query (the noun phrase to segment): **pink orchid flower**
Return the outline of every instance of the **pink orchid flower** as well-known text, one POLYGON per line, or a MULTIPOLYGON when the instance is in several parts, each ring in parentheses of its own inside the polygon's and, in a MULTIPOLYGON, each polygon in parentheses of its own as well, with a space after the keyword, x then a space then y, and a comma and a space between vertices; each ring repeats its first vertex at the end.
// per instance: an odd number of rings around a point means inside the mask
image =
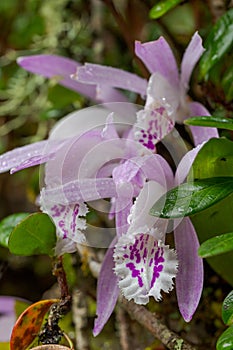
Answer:
MULTIPOLYGON (((135 125, 135 138, 140 142, 150 149, 154 150, 156 143, 162 139, 171 131, 174 126, 175 122, 179 123, 191 116, 208 116, 210 112, 200 103, 191 101, 187 94, 189 87, 189 83, 193 69, 203 52, 202 40, 197 31, 193 36, 184 54, 181 64, 180 74, 175 59, 168 42, 162 37, 155 41, 143 43, 136 41, 135 46, 135 53, 143 62, 151 74, 150 78, 148 82, 134 74, 126 72, 116 68, 87 63, 83 66, 77 68, 77 72, 72 77, 77 81, 92 85, 106 86, 129 90, 140 94, 143 98, 146 97, 146 101, 144 109, 138 113, 137 122, 135 125)), ((190 126, 195 146, 210 138, 217 137, 217 130, 213 128, 206 128, 190 126)))
MULTIPOLYGON (((146 101, 144 109, 138 112, 137 119, 134 129, 134 138, 151 150, 155 150, 156 143, 162 139, 173 129, 175 122, 179 123, 191 116, 206 116, 210 115, 208 111, 201 103, 192 101, 187 94, 189 87, 189 82, 194 68, 204 50, 201 38, 197 32, 193 36, 184 54, 181 64, 180 73, 177 66, 175 58, 169 45, 166 40, 162 37, 154 41, 143 43, 135 41, 135 53, 143 62, 151 74, 149 81, 140 77, 135 74, 127 72, 117 68, 103 66, 96 64, 86 63, 83 67, 79 63, 73 60, 67 58, 54 55, 39 55, 19 57, 17 61, 20 66, 29 71, 50 78, 56 77, 59 83, 95 101, 102 102, 127 102, 128 100, 124 94, 117 89, 118 88, 132 91, 141 95, 146 101)), ((217 130, 213 128, 206 128, 194 126, 190 126, 195 146, 210 138, 218 136, 217 130)))
MULTIPOLYGON (((155 218, 149 215, 149 210, 157 199, 171 186, 181 183, 186 177, 197 154, 203 145, 199 145, 184 156, 178 166, 175 179, 167 163, 160 163, 164 175, 158 178, 154 177, 159 167, 151 156, 149 163, 144 159, 143 163, 137 159, 133 160, 134 168, 141 164, 140 170, 144 177, 144 182, 139 193, 127 214, 122 216, 125 220, 124 229, 108 250, 102 265, 97 287, 97 316, 93 333, 98 336, 112 313, 120 292, 129 300, 133 299, 137 304, 147 304, 151 295, 157 301, 161 300, 161 291, 168 292, 173 289, 173 279, 176 278, 176 290, 179 309, 185 321, 190 321, 199 303, 203 286, 203 262, 197 252, 199 244, 195 230, 189 218, 183 218, 181 222, 176 219, 174 233, 176 252, 168 247, 165 242, 168 224, 168 220, 155 218)), ((124 180, 128 185, 131 180, 125 173, 124 180)))

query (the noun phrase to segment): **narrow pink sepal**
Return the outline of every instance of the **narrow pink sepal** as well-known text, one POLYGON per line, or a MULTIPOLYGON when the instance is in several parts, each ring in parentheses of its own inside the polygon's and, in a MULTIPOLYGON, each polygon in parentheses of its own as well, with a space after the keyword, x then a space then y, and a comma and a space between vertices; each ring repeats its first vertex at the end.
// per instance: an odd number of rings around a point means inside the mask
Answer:
POLYGON ((0 173, 7 172, 5 171, 11 170, 11 174, 19 170, 43 163, 49 160, 58 150, 62 145, 65 141, 56 141, 52 142, 46 141, 41 141, 32 144, 16 148, 1 155, 0 156, 0 173))
POLYGON ((80 63, 65 57, 54 55, 34 55, 32 56, 25 56, 17 58, 17 63, 26 70, 35 74, 41 75, 47 78, 52 78, 57 79, 58 83, 87 97, 93 100, 96 100, 96 87, 81 83, 74 80, 70 78, 70 75, 75 73, 80 63))
POLYGON ((144 43, 144 44, 138 41, 135 42, 135 52, 138 57, 142 60, 150 72, 152 74, 157 72, 167 79, 168 82, 174 87, 178 87, 179 83, 179 78, 177 65, 173 54, 171 49, 166 40, 162 36, 158 40, 144 43))
POLYGON ((135 74, 127 72, 117 68, 105 66, 94 64, 87 63, 83 66, 78 68, 77 72, 73 77, 75 80, 86 83, 93 84, 97 84, 98 86, 105 85, 111 87, 115 87, 124 89, 138 93, 145 97, 146 94, 147 80, 140 77, 135 74))
POLYGON ((199 145, 188 152, 187 152, 181 160, 177 168, 175 175, 175 185, 177 185, 181 184, 185 180, 188 175, 194 161, 198 153, 201 149, 205 143, 204 141, 201 145, 200 143, 199 145))
MULTIPOLYGON (((216 128, 207 127, 193 126, 189 126, 190 130, 191 130, 195 146, 202 143, 202 142, 207 141, 211 138, 219 138, 218 131, 216 128)), ((206 108, 200 103, 196 102, 190 102, 189 105, 190 112, 190 116, 210 116, 210 114, 206 108)))
POLYGON ((199 242, 194 228, 189 218, 183 218, 183 219, 176 229, 174 230, 175 244, 179 263, 179 267, 178 272, 176 279, 176 290, 179 308, 181 314, 186 322, 189 322, 192 318, 196 310, 199 303, 202 292, 203 286, 203 261, 198 255, 199 242))
POLYGON ((197 31, 193 36, 183 56, 183 58, 181 64, 181 74, 180 78, 181 82, 181 85, 186 92, 188 92, 187 91, 189 87, 189 83, 193 69, 204 51, 204 49, 202 45, 202 39, 198 33, 197 31))
MULTIPOLYGON (((93 335, 96 336, 101 332, 104 326, 107 322, 113 311, 117 301, 119 293, 118 279, 113 270, 114 266, 113 255, 113 248, 109 248, 107 252, 103 261, 100 273, 98 280, 97 289, 97 317, 94 324, 93 335)), ((115 240, 113 240, 111 247, 115 244, 115 240)))

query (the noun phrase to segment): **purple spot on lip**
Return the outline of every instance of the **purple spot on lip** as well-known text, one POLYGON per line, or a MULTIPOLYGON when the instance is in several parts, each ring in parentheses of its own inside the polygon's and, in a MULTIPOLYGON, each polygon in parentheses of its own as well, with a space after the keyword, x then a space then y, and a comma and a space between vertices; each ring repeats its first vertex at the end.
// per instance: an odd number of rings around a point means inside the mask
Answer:
POLYGON ((132 277, 135 277, 133 278, 137 277, 138 281, 139 287, 143 287, 143 283, 142 279, 140 275, 140 271, 136 269, 134 264, 133 263, 129 263, 125 265, 127 266, 125 267, 128 267, 132 273, 132 277))
MULTIPOLYGON (((160 273, 163 269, 163 264, 160 263, 163 263, 165 261, 163 257, 162 258, 163 253, 163 249, 158 248, 158 249, 155 255, 154 260, 153 276, 151 282, 150 288, 152 288, 153 287, 155 283, 157 278, 159 277, 160 273), (162 255, 159 255, 160 254, 162 255)), ((152 265, 151 263, 150 267, 152 265)))

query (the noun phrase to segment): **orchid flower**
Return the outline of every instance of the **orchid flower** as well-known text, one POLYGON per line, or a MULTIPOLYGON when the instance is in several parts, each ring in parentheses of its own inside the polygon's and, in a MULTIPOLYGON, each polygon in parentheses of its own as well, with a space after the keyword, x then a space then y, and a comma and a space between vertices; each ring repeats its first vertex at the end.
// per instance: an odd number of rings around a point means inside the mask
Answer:
MULTIPOLYGON (((146 101, 144 109, 138 113, 135 125, 135 139, 151 150, 155 150, 155 144, 170 132, 174 126, 175 122, 179 123, 191 116, 208 116, 210 112, 200 103, 191 101, 187 94, 189 87, 189 83, 193 69, 203 52, 202 40, 197 31, 192 38, 184 54, 181 64, 181 70, 180 74, 173 54, 166 40, 162 37, 155 41, 147 42, 143 44, 137 40, 135 44, 135 53, 143 62, 151 74, 150 78, 148 82, 136 75, 121 70, 116 68, 87 63, 83 66, 77 68, 77 72, 72 77, 77 81, 92 85, 114 87, 129 90, 140 94, 146 101)), ((195 146, 210 138, 217 137, 217 130, 213 128, 206 128, 190 126, 195 146)))
MULTIPOLYGON (((118 241, 114 243, 115 249, 111 246, 107 252, 101 268, 97 289, 97 316, 93 332, 95 336, 99 334, 113 311, 120 291, 128 300, 132 299, 139 304, 147 304, 151 295, 157 301, 161 300, 161 291, 168 292, 173 288, 173 280, 176 276, 176 290, 179 309, 185 321, 190 321, 199 303, 203 286, 203 262, 197 252, 199 244, 195 230, 189 218, 185 218, 180 222, 176 222, 174 233, 176 252, 168 247, 165 243, 168 221, 164 219, 158 219, 149 215, 149 211, 153 204, 165 191, 164 183, 154 178, 158 164, 154 168, 150 161, 150 172, 147 168, 149 164, 144 162, 142 166, 145 181, 134 203, 126 220, 125 231, 118 237, 118 241), (105 299, 105 289, 109 298, 105 299)), ((200 145, 185 155, 178 166, 175 179, 165 163, 161 164, 164 172, 168 190, 172 185, 181 183, 186 177, 197 154, 203 145, 200 145)), ((125 174, 124 179, 128 184, 131 180, 125 174)))
MULTIPOLYGON (((114 250, 110 247, 103 264, 98 284, 98 296, 97 317, 93 334, 97 335, 103 327, 114 307, 119 293, 118 285, 125 297, 141 304, 147 303, 151 295, 157 300, 161 300, 161 291, 168 292, 173 288, 173 279, 177 275, 176 289, 180 311, 186 321, 190 320, 198 304, 202 290, 203 272, 201 259, 197 255, 198 242, 195 231, 189 219, 185 219, 175 230, 175 239, 177 254, 165 244, 168 221, 151 217, 148 213, 151 206, 165 191, 173 186, 174 180, 172 172, 167 162, 159 155, 154 153, 139 142, 132 141, 129 131, 120 136, 113 122, 113 116, 106 109, 94 107, 71 114, 57 125, 51 133, 49 140, 17 149, 0 156, 0 171, 14 168, 10 171, 17 171, 37 164, 46 163, 44 181, 46 186, 42 189, 40 201, 42 210, 50 215, 56 226, 58 239, 56 249, 56 255, 75 251, 77 243, 83 243, 85 239, 84 232, 86 228, 86 214, 88 210, 86 203, 103 198, 110 198, 112 202, 111 215, 115 217, 117 238, 114 250), (109 300, 110 304, 106 303, 104 287, 110 282, 107 293, 113 295, 109 300), (84 123, 90 114, 95 116, 98 121, 90 119, 88 123, 84 123), (106 118, 106 124, 102 126, 106 118), (112 269, 114 265, 115 275, 112 269)), ((181 181, 177 174, 177 182, 181 181)))
MULTIPOLYGON (((155 41, 143 43, 135 41, 135 53, 143 62, 151 74, 149 81, 140 77, 135 74, 116 68, 87 63, 82 67, 80 63, 64 57, 53 55, 39 55, 19 57, 17 61, 20 66, 29 71, 50 78, 56 78, 59 83, 88 97, 95 101, 108 102, 127 102, 126 96, 115 88, 126 89, 140 94, 146 101, 144 109, 138 112, 136 121, 134 127, 134 138, 154 152, 156 143, 162 139, 173 129, 175 122, 181 122, 188 117, 197 115, 208 116, 209 112, 200 102, 192 102, 187 95, 190 80, 192 72, 204 49, 202 45, 202 40, 198 33, 195 33, 190 42, 184 54, 181 64, 181 71, 180 74, 173 53, 166 40, 162 37, 155 41)), ((194 126, 190 126, 195 146, 210 138, 218 136, 217 130, 213 128, 206 128, 194 126)))

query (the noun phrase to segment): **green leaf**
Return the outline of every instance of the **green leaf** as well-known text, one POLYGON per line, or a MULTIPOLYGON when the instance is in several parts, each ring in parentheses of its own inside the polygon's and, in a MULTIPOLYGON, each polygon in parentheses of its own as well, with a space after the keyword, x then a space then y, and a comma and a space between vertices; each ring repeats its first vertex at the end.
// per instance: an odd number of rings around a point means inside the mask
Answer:
POLYGON ((17 224, 27 217, 30 214, 26 213, 18 213, 9 216, 3 219, 0 223, 0 244, 5 247, 8 247, 9 236, 17 224))
POLYGON ((231 326, 223 332, 221 336, 219 338, 216 345, 216 349, 219 350, 232 350, 233 348, 233 326, 231 326))
POLYGON ((233 9, 231 9, 223 15, 216 23, 209 34, 204 45, 206 50, 202 57, 200 61, 200 77, 206 79, 208 78, 208 74, 210 70, 223 56, 230 48, 233 42, 233 9))
POLYGON ((222 307, 222 318, 224 323, 228 325, 229 325, 233 324, 233 291, 231 291, 224 300, 222 307))
POLYGON ((170 10, 180 3, 181 3, 182 0, 163 0, 153 6, 149 13, 150 18, 155 19, 159 18, 169 11, 170 10))
POLYGON ((201 149, 193 162, 193 166, 188 176, 188 180, 191 181, 198 179, 216 177, 233 176, 233 142, 227 139, 223 138, 213 138, 206 143, 201 149))
POLYGON ((9 238, 9 248, 11 253, 18 255, 23 255, 28 256, 38 254, 43 254, 52 255, 55 253, 53 252, 56 242, 56 232, 55 227, 48 215, 43 213, 36 213, 29 216, 15 227, 9 238))
POLYGON ((200 247, 198 251, 199 255, 203 258, 209 257, 225 253, 233 250, 233 232, 229 233, 223 234, 222 235, 216 236, 204 242, 200 247))
POLYGON ((185 216, 189 216, 201 211, 213 205, 223 199, 229 195, 233 192, 233 177, 217 177, 215 178, 210 178, 199 180, 192 182, 185 183, 169 191, 158 200, 150 210, 150 214, 162 218, 180 218, 185 216))
POLYGON ((210 116, 200 116, 198 117, 192 117, 184 121, 185 124, 188 125, 198 126, 207 127, 211 127, 220 128, 224 129, 233 130, 233 119, 227 118, 216 117, 210 116))

